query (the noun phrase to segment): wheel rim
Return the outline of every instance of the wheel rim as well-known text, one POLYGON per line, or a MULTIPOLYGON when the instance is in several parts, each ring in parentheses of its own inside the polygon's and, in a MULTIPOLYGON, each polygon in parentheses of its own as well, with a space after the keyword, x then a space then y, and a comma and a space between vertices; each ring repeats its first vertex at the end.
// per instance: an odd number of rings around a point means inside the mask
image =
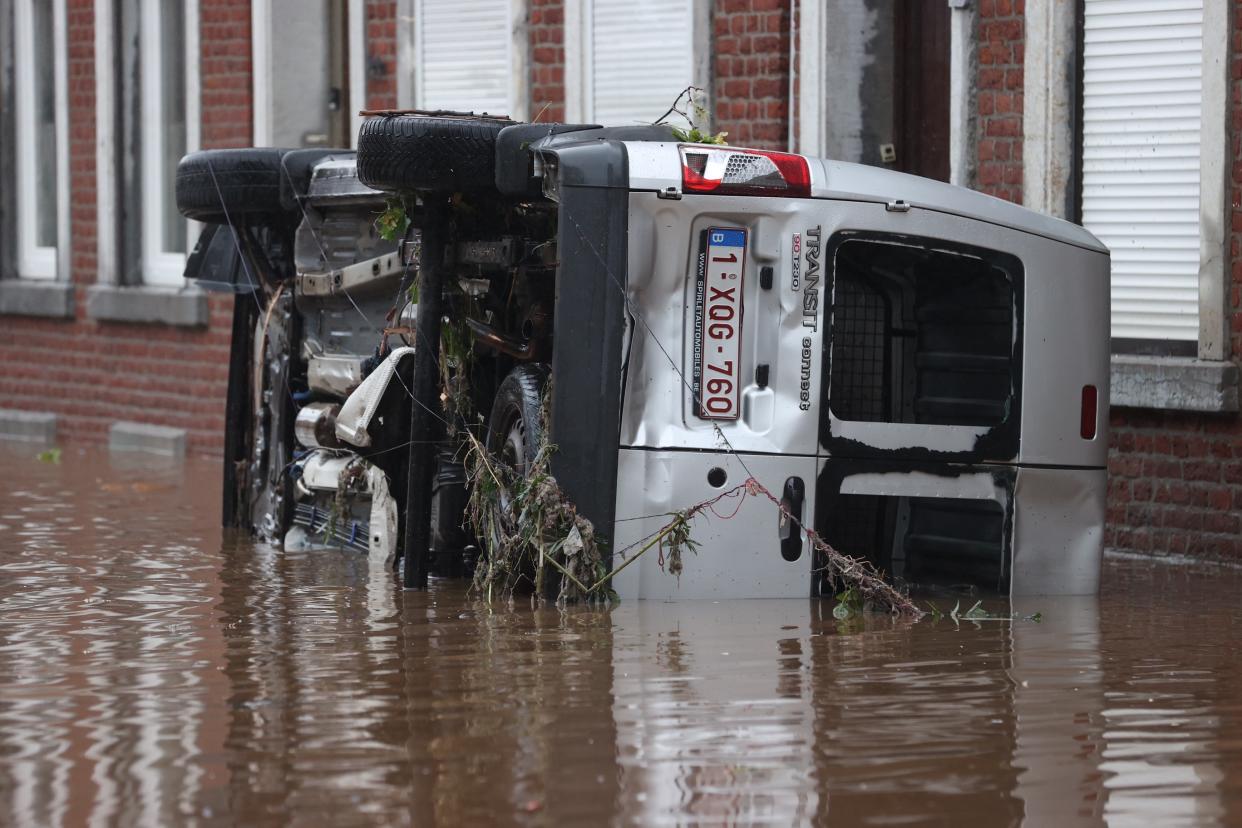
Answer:
POLYGON ((525 424, 520 412, 514 412, 507 418, 501 450, 501 459, 520 476, 524 477, 527 473, 527 438, 525 424))

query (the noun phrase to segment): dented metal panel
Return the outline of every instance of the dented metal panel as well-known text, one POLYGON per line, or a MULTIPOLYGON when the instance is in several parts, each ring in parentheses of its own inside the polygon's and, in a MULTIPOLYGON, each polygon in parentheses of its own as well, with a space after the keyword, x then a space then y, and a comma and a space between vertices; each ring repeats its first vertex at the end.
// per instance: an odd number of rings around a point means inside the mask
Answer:
POLYGON ((1087 470, 1024 468, 1018 471, 1014 525, 1012 595, 1089 595, 1098 592, 1102 557, 1108 473, 1104 468, 1087 470))
MULTIPOLYGON (((693 538, 699 545, 697 552, 685 554, 684 570, 678 578, 671 574, 657 547, 650 549, 614 578, 613 587, 623 599, 671 599, 808 597, 811 591, 811 552, 804 538, 801 555, 792 562, 782 556, 778 510, 767 498, 736 493, 693 518, 693 538)), ((809 524, 814 496, 816 461, 813 457, 747 455, 716 451, 653 451, 623 448, 619 453, 613 568, 620 566, 641 547, 642 541, 667 523, 668 514, 711 499, 740 485, 752 476, 772 492, 780 493, 789 477, 801 477, 806 489, 802 519, 809 524), (716 487, 708 480, 713 468, 724 472, 716 487)))

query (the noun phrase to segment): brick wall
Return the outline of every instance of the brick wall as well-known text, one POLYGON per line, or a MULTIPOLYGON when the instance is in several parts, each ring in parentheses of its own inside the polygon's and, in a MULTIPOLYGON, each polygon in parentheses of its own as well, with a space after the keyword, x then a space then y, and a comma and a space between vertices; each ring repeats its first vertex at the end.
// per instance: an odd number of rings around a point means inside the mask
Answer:
POLYGON ((397 9, 395 0, 367 0, 366 6, 367 74, 365 108, 371 110, 397 108, 397 9))
POLYGON ((202 148, 218 148, 250 145, 252 141, 252 102, 250 0, 200 0, 200 40, 201 48, 200 83, 202 88, 201 142, 202 148))
POLYGON ((715 74, 714 103, 715 129, 729 132, 727 140, 732 144, 771 149, 786 149, 788 145, 790 109, 789 105, 791 0, 723 0, 716 5, 713 23, 715 74))
MULTIPOLYGON (((76 319, 63 320, 5 317, 0 329, 0 393, 4 407, 51 411, 61 415, 61 435, 67 442, 104 440, 108 426, 116 420, 132 420, 186 428, 190 451, 212 454, 220 450, 231 322, 232 298, 214 295, 210 302, 210 325, 205 329, 180 329, 156 325, 101 323, 88 317, 88 288, 96 282, 95 82, 93 0, 68 0, 69 112, 71 187, 72 275, 76 290, 76 319)), ((201 20, 202 143, 206 147, 245 146, 251 142, 250 31, 250 0, 200 0, 201 20)))
POLYGON ((564 0, 529 0, 529 25, 531 57, 532 61, 529 118, 543 122, 559 122, 565 120, 564 51, 564 0))
POLYGON ((1127 551, 1162 554, 1182 554, 1221 559, 1242 559, 1242 430, 1235 415, 1208 416, 1183 413, 1117 409, 1112 412, 1111 421, 1109 504, 1106 537, 1106 546, 1127 551))
POLYGON ((1024 29, 1024 0, 979 0, 977 22, 978 71, 977 84, 978 128, 978 169, 976 187, 981 191, 1018 203, 1022 203, 1022 140, 1024 29))
MULTIPOLYGON (((72 0, 66 5, 69 112, 70 169, 72 256, 71 271, 74 283, 86 282, 86 274, 94 274, 97 262, 96 205, 95 173, 96 159, 94 41, 94 10, 92 0, 72 0)), ((0 328, 11 333, 25 324, 24 320, 9 317, 0 328)), ((0 349, 8 342, 7 338, 0 338, 0 349)), ((0 352, 0 366, 8 362, 0 352)), ((4 402, 4 407, 16 407, 4 402)))
MULTIPOLYGON (((1106 542, 1109 547, 1133 552, 1187 554, 1204 558, 1242 560, 1242 419, 1237 415, 1206 415, 1114 409, 1111 416, 1109 509, 1106 542)), ((1230 238, 1231 288, 1229 300, 1233 358, 1242 357, 1242 94, 1242 2, 1234 0, 1230 63, 1230 92, 1231 227, 1230 238)))

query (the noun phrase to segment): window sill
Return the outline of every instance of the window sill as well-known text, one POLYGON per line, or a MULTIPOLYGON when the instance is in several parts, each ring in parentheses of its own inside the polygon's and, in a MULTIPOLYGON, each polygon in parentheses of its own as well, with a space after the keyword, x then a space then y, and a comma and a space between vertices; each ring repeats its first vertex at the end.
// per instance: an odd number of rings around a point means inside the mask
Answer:
POLYGON ((0 282, 0 314, 70 319, 74 318, 74 288, 72 283, 48 280, 14 279, 5 279, 0 282))
POLYGON ((97 285, 88 289, 87 312, 90 317, 99 321, 171 325, 181 327, 205 327, 208 323, 208 304, 206 294, 194 285, 179 289, 148 286, 129 286, 97 285))
POLYGON ((1186 357, 1163 357, 1114 354, 1111 358, 1111 407, 1160 409, 1210 413, 1239 412, 1239 373, 1236 365, 1227 361, 1209 361, 1186 357))

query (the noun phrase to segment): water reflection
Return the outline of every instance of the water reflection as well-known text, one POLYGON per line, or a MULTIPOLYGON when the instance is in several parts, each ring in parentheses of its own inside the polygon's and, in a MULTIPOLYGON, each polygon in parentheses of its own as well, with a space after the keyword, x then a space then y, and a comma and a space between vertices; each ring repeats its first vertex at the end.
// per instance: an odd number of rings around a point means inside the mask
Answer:
POLYGON ((870 617, 841 622, 815 601, 627 603, 607 611, 490 607, 471 600, 459 583, 440 583, 427 593, 402 593, 382 563, 333 552, 285 553, 215 529, 218 481, 213 464, 167 465, 71 454, 57 467, 0 447, 0 647, 0 824, 517 824, 773 822, 783 824, 1237 824, 1239 815, 1239 667, 1234 651, 1239 573, 1111 561, 1101 599, 1033 599, 1012 608, 1043 622, 909 623, 870 617))

